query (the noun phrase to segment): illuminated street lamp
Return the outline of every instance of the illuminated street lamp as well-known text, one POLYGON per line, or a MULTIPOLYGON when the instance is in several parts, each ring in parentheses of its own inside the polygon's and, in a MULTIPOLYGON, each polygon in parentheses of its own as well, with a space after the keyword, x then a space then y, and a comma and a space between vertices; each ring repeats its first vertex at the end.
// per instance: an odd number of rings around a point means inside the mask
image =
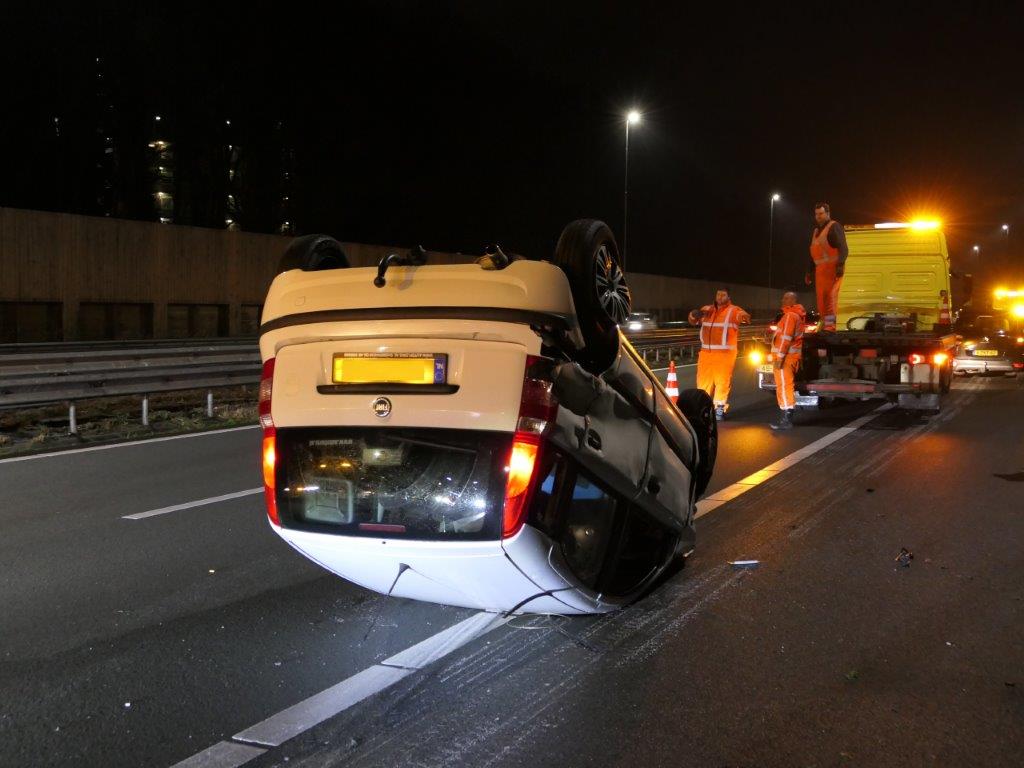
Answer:
POLYGON ((627 246, 628 216, 628 169, 629 147, 629 134, 630 126, 639 124, 641 120, 641 113, 635 109, 628 112, 625 118, 625 155, 624 178, 624 209, 621 264, 623 271, 625 270, 627 246))
POLYGON ((770 198, 769 242, 768 259, 768 287, 770 292, 772 288, 772 272, 773 250, 773 231, 774 209, 775 203, 780 201, 781 197, 780 193, 773 193, 770 198))

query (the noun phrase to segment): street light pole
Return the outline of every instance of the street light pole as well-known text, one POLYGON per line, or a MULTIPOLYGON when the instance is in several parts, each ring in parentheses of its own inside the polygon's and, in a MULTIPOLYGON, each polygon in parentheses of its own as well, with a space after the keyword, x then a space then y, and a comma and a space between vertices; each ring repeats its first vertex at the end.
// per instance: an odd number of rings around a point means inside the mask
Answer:
POLYGON ((629 139, 630 125, 634 125, 640 123, 641 115, 637 110, 632 110, 626 115, 625 124, 625 152, 624 175, 624 195, 623 204, 624 208, 622 245, 621 258, 621 268, 625 272, 626 264, 628 222, 628 170, 629 148, 629 139))
POLYGON ((771 194, 770 203, 769 238, 768 261, 768 278, 769 300, 771 299, 771 292, 773 285, 773 272, 772 268, 773 256, 773 233, 774 211, 774 205, 782 197, 777 193, 771 194))

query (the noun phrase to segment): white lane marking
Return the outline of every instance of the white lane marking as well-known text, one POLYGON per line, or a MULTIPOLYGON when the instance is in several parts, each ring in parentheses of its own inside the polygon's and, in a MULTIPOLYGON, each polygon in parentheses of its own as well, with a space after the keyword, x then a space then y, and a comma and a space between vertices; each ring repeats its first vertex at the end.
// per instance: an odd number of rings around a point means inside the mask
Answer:
POLYGON ((268 746, 277 746, 392 685, 421 668, 434 662, 507 622, 508 618, 492 613, 480 612, 390 658, 381 664, 370 667, 325 690, 298 703, 235 735, 236 740, 268 746))
POLYGON ((234 499, 257 494, 264 491, 263 487, 251 489, 193 501, 171 506, 123 516, 122 519, 137 520, 165 514, 173 512, 216 503, 223 501, 234 499))
POLYGON ((511 617, 504 617, 498 614, 481 612, 381 662, 382 665, 413 669, 422 669, 478 637, 509 621, 511 617))
POLYGON ((269 746, 277 746, 314 726, 396 683, 413 672, 413 670, 374 665, 296 704, 237 734, 233 738, 237 740, 269 746))
POLYGON ((733 484, 715 492, 698 502, 695 519, 699 518, 800 462, 855 431, 882 413, 893 408, 894 404, 886 403, 868 414, 854 420, 845 426, 837 429, 814 442, 795 451, 733 484))
POLYGON ((259 428, 258 424, 245 426, 213 430, 130 441, 97 446, 79 448, 36 454, 25 456, 0 459, 0 464, 51 458, 75 454, 148 444, 217 434, 221 434, 259 428))
POLYGON ((197 754, 175 764, 172 768, 236 768, 267 751, 266 749, 244 744, 222 741, 197 754))

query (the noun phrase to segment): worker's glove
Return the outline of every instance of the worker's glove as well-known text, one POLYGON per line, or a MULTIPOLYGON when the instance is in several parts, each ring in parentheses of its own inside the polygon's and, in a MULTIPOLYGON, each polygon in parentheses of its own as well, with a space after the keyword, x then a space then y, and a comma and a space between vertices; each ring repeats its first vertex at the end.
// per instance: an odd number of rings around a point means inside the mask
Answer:
POLYGON ((844 276, 845 266, 839 263, 836 268, 835 274, 836 278, 840 278, 844 276))
POLYGON ((808 272, 806 272, 804 280, 805 284, 809 286, 813 283, 813 277, 812 273, 808 272))
POLYGON ((782 369, 784 364, 784 360, 782 356, 780 356, 775 359, 774 364, 775 369, 780 370, 782 369))

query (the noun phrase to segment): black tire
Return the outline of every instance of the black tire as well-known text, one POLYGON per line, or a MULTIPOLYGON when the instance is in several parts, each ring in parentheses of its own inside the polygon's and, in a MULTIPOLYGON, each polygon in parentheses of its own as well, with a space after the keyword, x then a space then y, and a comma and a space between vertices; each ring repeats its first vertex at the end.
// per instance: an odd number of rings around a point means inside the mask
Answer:
POLYGON ((713 401, 707 393, 699 389, 687 389, 682 391, 678 399, 678 407, 694 429, 698 441, 699 463, 694 473, 696 484, 696 498, 700 498, 704 493, 712 476, 717 456, 717 421, 715 417, 713 401))
POLYGON ((278 273, 299 268, 304 271, 315 271, 331 269, 346 268, 350 266, 348 259, 340 243, 335 239, 327 235, 319 234, 313 234, 294 239, 287 248, 279 264, 278 273))
POLYGON ((564 228, 558 241, 552 261, 564 271, 568 278, 581 331, 586 347, 579 361, 583 367, 593 373, 602 373, 614 362, 619 346, 618 325, 626 320, 631 308, 631 296, 620 265, 620 259, 612 231, 603 222, 592 219, 581 219, 572 222, 564 228))

